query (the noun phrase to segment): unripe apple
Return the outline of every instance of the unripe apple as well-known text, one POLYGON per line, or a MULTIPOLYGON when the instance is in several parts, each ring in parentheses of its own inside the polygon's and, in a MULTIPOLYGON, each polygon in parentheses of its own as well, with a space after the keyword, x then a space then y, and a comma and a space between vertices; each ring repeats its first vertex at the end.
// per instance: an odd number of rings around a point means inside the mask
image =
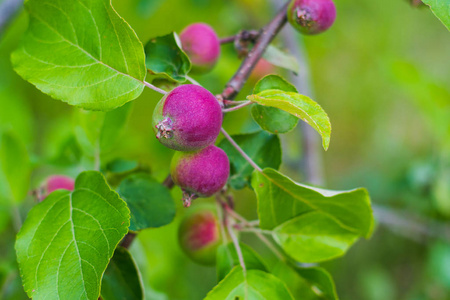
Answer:
POLYGON ((289 21, 293 27, 303 34, 312 35, 320 33, 328 29, 333 24, 336 17, 336 8, 332 0, 292 0, 288 6, 287 15, 289 21))
POLYGON ((45 183, 41 186, 40 191, 38 195, 38 197, 41 201, 46 198, 49 194, 56 190, 61 189, 62 189, 73 191, 74 189, 75 180, 70 177, 62 175, 53 175, 48 177, 45 181, 45 183))
POLYGON ((184 206, 186 207, 190 206, 192 200, 198 197, 208 197, 220 191, 225 185, 229 175, 230 167, 228 158, 225 152, 221 149, 213 145, 196 152, 177 152, 173 157, 171 163, 171 175, 174 182, 182 189, 184 206))
POLYGON ((181 32, 180 37, 182 47, 192 62, 192 71, 195 73, 205 73, 211 70, 218 60, 220 53, 220 42, 218 37, 213 28, 206 24, 202 23, 195 23, 188 26, 181 32))
POLYGON ((196 85, 189 84, 180 86, 176 88, 164 96, 157 105, 153 114, 153 128, 159 141, 168 148, 181 151, 193 151, 202 149, 214 143, 220 131, 222 123, 222 113, 220 105, 214 95, 204 88, 196 85))
POLYGON ((180 225, 178 235, 181 249, 195 262, 205 265, 214 265, 216 258, 216 253, 217 247, 221 244, 222 240, 219 223, 214 206, 204 205, 198 208, 194 207, 194 211, 190 212, 183 220, 180 225))

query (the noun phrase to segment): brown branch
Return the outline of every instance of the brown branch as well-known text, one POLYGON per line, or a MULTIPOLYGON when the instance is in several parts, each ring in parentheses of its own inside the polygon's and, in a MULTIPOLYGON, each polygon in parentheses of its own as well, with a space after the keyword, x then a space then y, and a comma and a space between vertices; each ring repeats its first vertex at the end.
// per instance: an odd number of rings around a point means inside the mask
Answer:
POLYGON ((255 42, 259 36, 260 31, 254 30, 243 30, 238 33, 238 34, 220 39, 220 44, 234 43, 236 40, 244 42, 255 42))
POLYGON ((233 99, 239 92, 248 78, 251 72, 263 54, 270 43, 281 29, 287 23, 287 17, 286 12, 289 2, 287 2, 281 9, 271 22, 262 29, 258 38, 255 44, 241 64, 239 69, 226 85, 224 90, 221 95, 223 99, 233 99))

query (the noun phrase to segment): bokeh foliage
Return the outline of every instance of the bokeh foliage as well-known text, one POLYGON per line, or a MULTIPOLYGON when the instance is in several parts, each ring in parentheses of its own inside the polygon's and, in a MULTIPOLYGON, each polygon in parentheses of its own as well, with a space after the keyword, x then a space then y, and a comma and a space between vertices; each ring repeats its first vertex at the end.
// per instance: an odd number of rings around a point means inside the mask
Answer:
MULTIPOLYGON (((427 8, 411 8, 406 1, 364 1, 336 0, 338 15, 336 23, 326 34, 312 37, 294 36, 307 48, 316 100, 327 112, 333 125, 333 138, 328 151, 323 156, 328 188, 347 189, 357 186, 367 187, 374 202, 417 217, 419 223, 429 219, 448 224, 450 213, 450 67, 448 60, 450 49, 449 33, 427 8)), ((393 299, 419 300, 423 299, 442 300, 450 293, 450 247, 449 240, 419 236, 412 240, 381 224, 370 241, 361 241, 343 258, 325 264, 335 279, 338 292, 342 299, 388 300, 393 299)), ((13 134, 27 150, 33 171, 29 189, 36 188, 47 175, 62 172, 75 177, 80 171, 90 169, 94 163, 91 157, 81 156, 76 130, 79 111, 40 92, 13 72, 9 58, 12 50, 16 48, 28 22, 26 15, 21 13, 0 41, 0 129, 3 134, 13 134)), ((153 37, 179 31, 189 23, 201 21, 210 23, 221 36, 228 36, 243 28, 260 28, 272 14, 269 2, 262 0, 229 1, 185 0, 133 0, 129 1, 113 1, 114 8, 132 25, 143 44, 153 37)), ((215 269, 194 265, 179 250, 176 239, 177 226, 183 210, 177 209, 180 213, 170 225, 142 232, 131 249, 142 275, 147 299, 201 299, 216 283, 215 269)), ((102 153, 102 162, 107 163, 119 157, 138 161, 161 182, 166 175, 172 153, 158 143, 151 130, 151 113, 160 95, 146 89, 134 103, 125 128, 112 150, 102 153)), ((20 299, 24 297, 15 261, 13 225, 19 216, 24 217, 33 204, 33 199, 27 196, 19 212, 0 195, 0 229, 3 238, 0 242, 0 299, 20 299)), ((229 45, 223 47, 220 61, 213 73, 195 78, 215 93, 220 92, 240 63, 229 45)), ((301 146, 299 131, 295 130, 283 137, 285 148, 283 170, 297 181, 302 181, 299 165, 301 146)), ((259 127, 251 120, 249 108, 226 116, 224 125, 231 134, 240 131, 254 132, 259 127)), ((255 197, 246 189, 236 195, 237 210, 250 219, 256 218, 255 197)), ((249 235, 243 239, 269 257, 269 253, 249 235)), ((237 98, 242 100, 253 88, 254 78, 237 98)), ((180 199, 180 191, 176 188, 171 192, 174 199, 180 199)), ((267 263, 273 265, 275 261, 269 259, 267 263)))

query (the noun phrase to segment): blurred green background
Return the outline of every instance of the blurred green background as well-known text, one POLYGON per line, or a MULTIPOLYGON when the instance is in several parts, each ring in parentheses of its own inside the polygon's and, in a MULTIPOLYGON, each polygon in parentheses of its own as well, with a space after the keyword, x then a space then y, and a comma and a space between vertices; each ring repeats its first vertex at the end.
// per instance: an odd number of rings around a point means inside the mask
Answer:
MULTIPOLYGON (((361 240, 342 258, 323 264, 333 275, 341 299, 375 300, 450 300, 450 34, 426 7, 414 8, 405 0, 361 1, 335 0, 338 16, 335 25, 324 34, 310 37, 291 36, 305 47, 310 66, 315 98, 329 114, 333 128, 330 148, 325 154, 321 148, 327 189, 348 189, 361 186, 367 187, 377 210, 380 221, 374 235, 369 241, 361 240)), ((0 130, 11 132, 27 147, 33 169, 29 189, 35 189, 50 174, 58 173, 76 176, 80 171, 92 168, 92 159, 81 155, 74 133, 77 126, 77 110, 42 93, 13 72, 9 59, 27 25, 27 14, 22 11, 0 39, 0 130)), ((117 11, 135 29, 143 44, 152 37, 174 31, 179 32, 191 22, 205 22, 211 24, 221 36, 233 35, 241 29, 256 29, 268 22, 274 12, 268 0, 232 0, 228 1, 196 0, 117 0, 112 2, 117 11)), ((175 222, 162 228, 143 231, 131 248, 143 277, 147 299, 202 299, 216 283, 215 269, 194 264, 178 249, 176 231, 183 210, 178 200, 178 215, 175 222)), ((151 169, 153 175, 161 180, 167 175, 172 152, 158 143, 151 130, 151 114, 160 95, 147 89, 133 103, 132 112, 116 145, 101 157, 103 166, 115 158, 135 160, 151 169)), ((0 299, 25 299, 15 261, 13 220, 9 209, 2 206, 0 212, 0 299)), ((234 74, 240 63, 231 45, 224 45, 219 63, 211 74, 194 78, 214 93, 220 93, 228 79, 234 74)), ((285 172, 298 181, 304 177, 298 163, 302 154, 300 130, 285 135, 285 172)), ((255 129, 249 112, 244 110, 226 115, 224 126, 231 134, 255 129)), ((237 210, 249 219, 256 219, 256 199, 250 190, 236 192, 237 210)), ((276 261, 270 253, 249 234, 242 238, 265 256, 269 265, 276 261)), ((19 206, 22 220, 35 202, 28 196, 19 206)), ((237 99, 242 100, 250 92, 259 75, 255 73, 237 99)), ((177 201, 182 194, 176 187, 172 193, 177 201)))

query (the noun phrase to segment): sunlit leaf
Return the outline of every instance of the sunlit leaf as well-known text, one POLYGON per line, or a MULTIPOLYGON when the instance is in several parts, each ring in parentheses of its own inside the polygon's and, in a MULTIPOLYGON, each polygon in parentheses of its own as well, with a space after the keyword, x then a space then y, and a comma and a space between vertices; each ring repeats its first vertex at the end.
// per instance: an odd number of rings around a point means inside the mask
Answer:
POLYGON ((97 299, 100 293, 101 278, 118 243, 128 231, 129 223, 129 210, 123 200, 119 198, 118 194, 110 189, 101 173, 93 171, 80 173, 76 180, 74 191, 58 190, 49 195, 45 200, 34 207, 29 213, 18 235, 15 247, 25 290, 32 299, 97 299))
POLYGON ((279 225, 300 215, 316 211, 328 217, 341 227, 351 232, 367 238, 370 236, 373 228, 373 218, 370 199, 366 190, 362 188, 345 191, 336 191, 317 188, 297 183, 275 170, 267 168, 260 172, 254 171, 252 179, 252 186, 256 193, 258 201, 258 212, 260 219, 260 226, 264 229, 272 229, 279 225))
POLYGON ((258 270, 247 270, 245 276, 242 268, 240 266, 234 268, 214 289, 207 294, 205 300, 234 300, 238 299, 255 300, 285 300, 294 299, 283 282, 271 274, 258 270))
POLYGON ((433 12, 441 22, 445 25, 448 30, 450 30, 450 0, 422 0, 425 4, 429 5, 431 9, 433 12))
MULTIPOLYGON (((286 111, 273 107, 258 105, 253 105, 251 113, 254 120, 260 125, 262 129, 275 134, 288 132, 295 128, 298 122, 298 118, 286 111)), ((257 94, 265 90, 272 89, 282 90, 286 92, 292 92, 297 93, 297 89, 291 84, 278 75, 271 74, 266 76, 257 82, 253 91, 253 94, 257 94)))
POLYGON ((25 8, 30 17, 29 26, 22 39, 20 46, 12 55, 12 62, 16 72, 43 92, 72 105, 78 106, 86 109, 107 111, 120 106, 138 97, 141 93, 144 87, 143 81, 146 75, 145 58, 142 44, 130 26, 117 13, 111 5, 110 0, 78 0, 68 1, 30 0, 25 2, 25 8))
POLYGON ((322 137, 323 145, 324 149, 327 150, 330 142, 331 126, 328 116, 321 106, 306 96, 297 93, 284 91, 274 89, 276 90, 266 90, 256 94, 247 96, 248 99, 261 105, 279 108, 290 113, 303 120, 319 132, 322 137))

